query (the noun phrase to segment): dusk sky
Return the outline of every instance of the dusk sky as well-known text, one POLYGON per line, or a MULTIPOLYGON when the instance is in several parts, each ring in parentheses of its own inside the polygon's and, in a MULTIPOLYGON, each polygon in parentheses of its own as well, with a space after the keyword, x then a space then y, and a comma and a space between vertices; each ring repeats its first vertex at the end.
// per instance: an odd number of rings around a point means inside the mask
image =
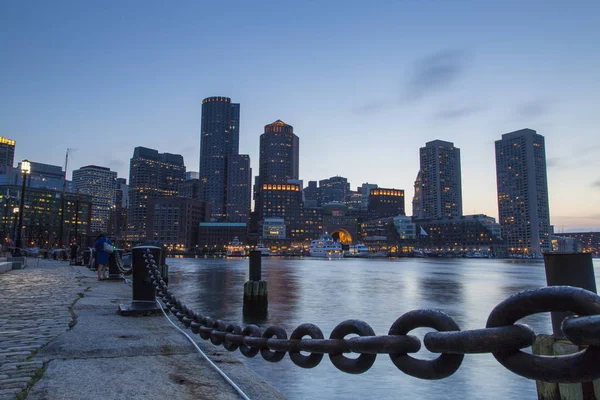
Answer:
POLYGON ((15 162, 25 159, 62 166, 67 148, 74 148, 68 170, 91 164, 109 167, 129 180, 129 161, 136 145, 183 155, 188 170, 198 171, 202 98, 225 95, 241 105, 240 154, 250 154, 254 175, 258 172, 259 137, 265 125, 279 119, 293 126, 300 139, 300 178, 306 182, 340 175, 348 178, 353 189, 365 182, 406 190, 406 212, 410 216, 414 181, 419 168, 419 148, 435 138, 452 142, 461 149, 464 214, 481 213, 497 217, 494 143, 502 134, 527 127, 546 137, 551 221, 557 231, 600 229, 600 84, 600 1, 304 1, 289 5, 284 2, 46 1, 0 1, 0 135, 17 141, 15 162))

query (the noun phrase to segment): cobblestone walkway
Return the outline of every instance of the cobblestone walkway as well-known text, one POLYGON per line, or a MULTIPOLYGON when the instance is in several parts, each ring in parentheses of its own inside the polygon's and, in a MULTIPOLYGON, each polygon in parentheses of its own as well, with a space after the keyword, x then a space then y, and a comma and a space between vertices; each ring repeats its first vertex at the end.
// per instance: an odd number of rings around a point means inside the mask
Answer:
POLYGON ((28 383, 42 371, 44 362, 32 359, 38 350, 60 334, 68 330, 73 319, 69 308, 85 289, 81 281, 84 276, 93 274, 82 266, 69 266, 67 262, 29 259, 27 269, 10 271, 0 274, 0 400, 14 399, 17 395, 27 388, 28 383))

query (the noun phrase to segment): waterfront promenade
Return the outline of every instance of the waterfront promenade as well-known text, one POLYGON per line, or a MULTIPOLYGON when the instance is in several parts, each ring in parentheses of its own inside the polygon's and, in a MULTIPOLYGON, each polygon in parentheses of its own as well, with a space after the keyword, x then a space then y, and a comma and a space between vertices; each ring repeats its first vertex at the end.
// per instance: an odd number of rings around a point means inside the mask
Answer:
MULTIPOLYGON (((197 352, 189 341, 172 327, 162 315, 150 317, 122 317, 117 314, 118 304, 131 302, 131 288, 121 281, 97 281, 95 273, 82 266, 71 266, 66 262, 50 260, 29 259, 27 269, 8 271, 0 275, 0 400, 28 398, 32 400, 51 399, 236 399, 240 397, 197 352)), ((283 399, 282 395, 270 387, 229 352, 198 340, 199 347, 252 399, 283 399)))

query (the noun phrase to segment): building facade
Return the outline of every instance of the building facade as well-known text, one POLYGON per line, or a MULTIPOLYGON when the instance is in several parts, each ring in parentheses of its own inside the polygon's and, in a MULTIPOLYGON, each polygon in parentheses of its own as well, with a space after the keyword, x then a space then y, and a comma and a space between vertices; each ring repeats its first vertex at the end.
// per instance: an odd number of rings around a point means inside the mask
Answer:
POLYGON ((108 231, 111 237, 121 241, 127 232, 127 219, 129 200, 129 188, 126 182, 127 182, 125 178, 117 178, 115 185, 115 200, 111 210, 109 221, 109 226, 108 231))
POLYGON ((178 185, 178 197, 182 197, 194 199, 198 200, 200 191, 200 179, 188 179, 178 185))
POLYGON ((551 250, 551 244, 549 240, 550 230, 549 205, 544 137, 532 129, 524 129, 502 135, 502 139, 495 142, 499 221, 502 228, 502 235, 505 240, 509 252, 519 254, 530 253, 535 256, 540 256, 542 252, 551 250))
POLYGON ((375 189, 379 186, 375 184, 363 183, 359 189, 361 196, 361 201, 360 210, 363 211, 368 211, 369 207, 369 197, 371 190, 371 189, 375 189))
POLYGON ((319 183, 319 192, 320 196, 319 203, 320 205, 324 205, 331 202, 336 202, 345 203, 346 199, 350 192, 350 185, 348 182, 347 178, 336 176, 328 179, 320 180, 319 183))
POLYGON ((259 181, 259 185, 266 183, 287 183, 289 179, 299 179, 299 140, 298 136, 294 134, 292 126, 287 124, 280 120, 274 122, 265 126, 264 132, 260 137, 259 181))
POLYGON ((320 196, 319 194, 318 181, 309 181, 308 186, 303 189, 303 196, 305 204, 305 207, 312 207, 312 208, 320 206, 319 201, 320 196))
POLYGON ((462 216, 462 193, 461 174, 460 149, 456 148, 453 143, 440 140, 436 140, 427 143, 420 150, 421 200, 422 207, 419 218, 431 218, 454 217, 462 216))
MULTIPOLYGON (((61 192, 49 189, 39 188, 27 188, 25 192, 25 206, 23 212, 23 227, 22 233, 23 243, 28 247, 50 248, 59 245, 59 236, 61 229, 61 192)), ((63 237, 62 242, 67 244, 74 240, 80 243, 86 242, 83 238, 90 235, 92 200, 89 195, 69 193, 65 194, 64 210, 63 237)), ((1 185, 0 190, 0 200, 2 204, 2 234, 3 244, 14 244, 19 214, 20 210, 13 212, 20 207, 20 199, 22 187, 18 185, 1 185)))
POLYGON ((170 197, 176 196, 178 187, 185 179, 185 167, 182 155, 166 153, 160 153, 156 150, 142 147, 135 147, 133 156, 130 161, 128 230, 128 240, 135 242, 144 239, 146 235, 146 221, 148 200, 153 198, 170 197))
POLYGON ((580 244, 582 252, 586 252, 594 254, 596 256, 600 255, 600 232, 572 232, 568 233, 559 233, 554 235, 557 236, 571 238, 577 240, 580 244))
POLYGON ((217 96, 204 99, 202 103, 201 131, 199 177, 200 181, 200 200, 211 204, 212 216, 215 220, 226 220, 226 195, 227 173, 227 156, 239 154, 239 139, 240 105, 235 103, 231 103, 231 98, 217 96))
POLYGON ((7 167, 12 168, 14 164, 14 157, 16 142, 13 140, 4 137, 0 137, 0 167, 7 167))
POLYGON ((226 202, 225 212, 227 221, 232 222, 239 222, 248 223, 250 215, 251 209, 252 181, 252 171, 250 165, 250 157, 247 155, 231 155, 227 157, 227 165, 226 202))
POLYGON ((72 179, 76 192, 91 196, 92 200, 92 211, 91 232, 106 232, 109 227, 109 220, 112 207, 115 203, 117 172, 113 171, 109 168, 92 165, 88 165, 72 171, 72 179))
POLYGON ((208 222, 210 218, 210 207, 204 202, 190 198, 178 197, 172 197, 170 198, 153 198, 148 201, 148 206, 146 238, 152 241, 157 241, 167 246, 168 249, 175 251, 193 251, 198 243, 199 227, 201 222, 208 222))
POLYGON ((405 215, 405 209, 404 190, 381 188, 371 188, 369 195, 368 207, 369 214, 374 216, 376 218, 384 218, 388 217, 401 216, 405 215))
POLYGON ((482 215, 468 215, 459 217, 447 217, 436 219, 416 220, 418 236, 419 247, 438 253, 454 253, 452 254, 479 252, 485 255, 491 254, 499 256, 504 254, 504 243, 501 236, 500 226, 493 217, 482 215))
POLYGON ((198 247, 200 252, 211 252, 209 253, 219 252, 225 254, 226 246, 236 237, 244 244, 248 243, 248 226, 246 223, 234 222, 201 222, 199 226, 198 247))

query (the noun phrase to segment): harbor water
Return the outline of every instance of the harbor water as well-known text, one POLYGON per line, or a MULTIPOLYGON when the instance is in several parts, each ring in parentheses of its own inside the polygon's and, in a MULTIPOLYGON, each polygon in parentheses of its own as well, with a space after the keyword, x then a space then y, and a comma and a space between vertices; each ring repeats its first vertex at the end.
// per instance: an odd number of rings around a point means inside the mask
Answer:
MULTIPOLYGON (((248 278, 248 258, 197 258, 169 259, 170 287, 175 294, 198 313, 230 323, 246 324, 255 323, 263 328, 273 324, 283 326, 289 335, 300 324, 310 322, 320 327, 326 338, 338 323, 348 319, 359 319, 368 323, 378 336, 386 334, 394 321, 403 314, 414 309, 431 308, 443 310, 455 320, 462 330, 483 328, 492 309, 509 296, 523 290, 546 286, 543 262, 523 262, 514 260, 462 259, 350 259, 332 260, 304 258, 296 259, 274 257, 262 259, 263 279, 268 281, 269 297, 268 315, 261 320, 243 319, 243 284, 248 278)), ((515 375, 500 365, 490 354, 466 355, 460 369, 451 377, 437 381, 420 380, 404 374, 394 366, 387 355, 378 355, 373 367, 364 374, 352 375, 336 370, 326 355, 319 365, 312 369, 303 369, 294 365, 287 356, 279 363, 268 363, 258 355, 250 360, 237 351, 236 355, 266 381, 290 399, 337 399, 341 398, 414 399, 484 399, 537 398, 535 382, 515 375)), ((531 315, 520 322, 529 324, 537 333, 552 333, 550 314, 531 315)), ((437 356, 423 349, 416 355, 421 358, 433 358, 437 356)), ((429 329, 418 329, 410 333, 422 338, 429 329)), ((600 283, 599 262, 595 260, 596 281, 600 283)))

